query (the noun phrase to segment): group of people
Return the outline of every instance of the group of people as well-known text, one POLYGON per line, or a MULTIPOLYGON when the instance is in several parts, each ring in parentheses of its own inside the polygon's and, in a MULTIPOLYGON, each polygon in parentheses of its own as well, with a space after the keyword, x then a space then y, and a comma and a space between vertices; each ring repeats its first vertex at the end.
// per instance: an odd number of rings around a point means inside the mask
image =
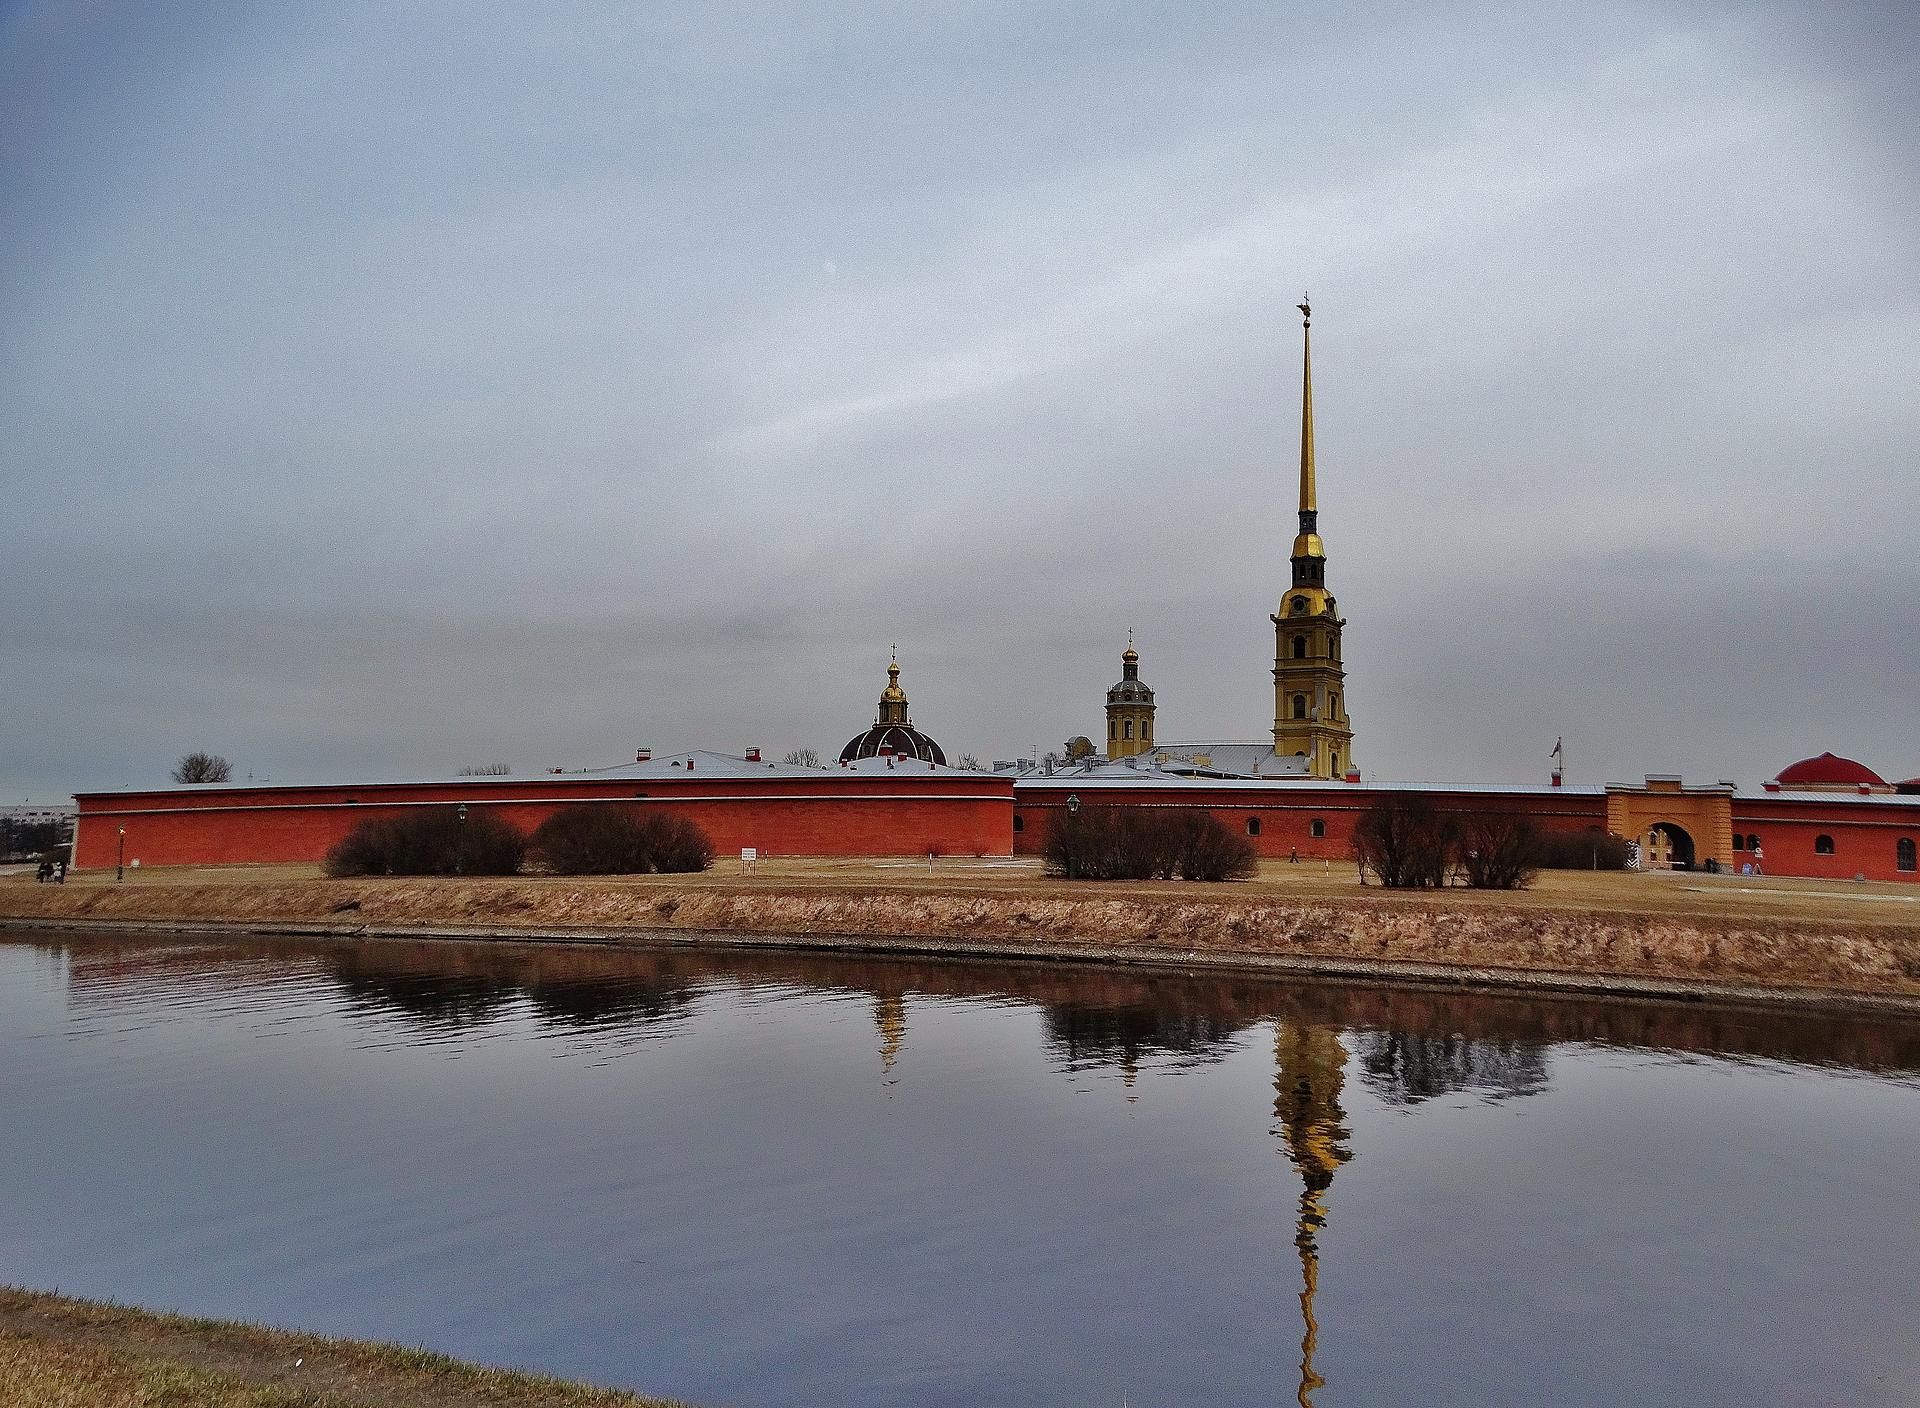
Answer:
POLYGON ((65 859, 42 858, 37 868, 36 879, 39 883, 49 883, 64 884, 68 866, 65 859))

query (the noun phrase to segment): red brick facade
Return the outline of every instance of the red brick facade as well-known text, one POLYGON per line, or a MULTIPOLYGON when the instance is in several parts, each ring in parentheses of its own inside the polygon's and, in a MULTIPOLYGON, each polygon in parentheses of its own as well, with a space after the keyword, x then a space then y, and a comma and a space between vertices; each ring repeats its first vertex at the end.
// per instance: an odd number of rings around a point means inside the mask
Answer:
MULTIPOLYGON (((1296 853, 1301 860, 1351 861, 1354 823, 1379 796, 1379 790, 1335 782, 1313 784, 1237 782, 1128 786, 1103 782, 1096 786, 1023 780, 1015 796, 1015 854, 1040 854, 1050 816, 1065 806, 1069 796, 1077 796, 1083 806, 1108 805, 1203 809, 1234 833, 1247 835, 1262 857, 1285 859, 1296 853)), ((1471 791, 1406 789, 1427 798, 1438 810, 1515 812, 1531 816, 1539 826, 1560 830, 1603 829, 1606 813, 1604 794, 1594 791, 1530 789, 1512 791, 1491 788, 1471 791)))
POLYGON ((707 831, 722 858, 750 845, 766 855, 1009 855, 1012 783, 987 774, 915 775, 903 769, 900 774, 752 777, 605 779, 566 775, 366 786, 218 787, 79 795, 74 864, 79 868, 114 867, 120 854, 120 829, 125 827, 125 858, 149 866, 318 861, 360 821, 410 808, 461 803, 488 810, 528 833, 561 804, 589 800, 620 800, 686 815, 707 831))

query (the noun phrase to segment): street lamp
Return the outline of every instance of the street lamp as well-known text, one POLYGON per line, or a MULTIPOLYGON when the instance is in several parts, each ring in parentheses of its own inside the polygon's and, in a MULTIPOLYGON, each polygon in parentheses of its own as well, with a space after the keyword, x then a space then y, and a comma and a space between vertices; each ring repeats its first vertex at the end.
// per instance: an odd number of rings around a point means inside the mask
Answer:
POLYGON ((1081 803, 1077 794, 1070 794, 1066 801, 1066 807, 1070 815, 1077 815, 1081 807, 1081 803))
POLYGON ((118 852, 116 868, 116 883, 122 883, 124 878, 125 842, 126 829, 122 825, 118 830, 118 852))
POLYGON ((456 815, 459 826, 456 853, 456 875, 464 874, 464 831, 468 813, 468 806, 463 802, 456 808, 456 815))

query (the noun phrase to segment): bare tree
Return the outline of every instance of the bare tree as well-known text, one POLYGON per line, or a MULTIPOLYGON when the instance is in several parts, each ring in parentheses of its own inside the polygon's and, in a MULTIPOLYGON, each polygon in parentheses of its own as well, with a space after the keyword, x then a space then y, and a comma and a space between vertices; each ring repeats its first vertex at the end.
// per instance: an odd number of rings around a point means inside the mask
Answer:
POLYGON ((1385 794, 1358 818, 1352 843, 1363 874, 1369 869, 1389 888, 1436 888, 1447 884, 1457 852, 1458 823, 1453 816, 1437 812, 1424 797, 1385 794))
POLYGON ((197 751, 183 756, 178 760, 171 774, 173 781, 182 784, 199 784, 222 783, 230 781, 232 770, 227 760, 220 756, 197 751))
POLYGON ((961 756, 958 760, 956 766, 962 770, 984 772, 986 769, 976 755, 969 753, 961 756))
POLYGON ((822 767, 822 761, 817 751, 811 747, 803 747, 789 751, 782 760, 786 765, 813 767, 822 767))
POLYGON ((1460 834, 1460 867, 1470 887, 1492 889, 1522 889, 1531 884, 1538 871, 1539 839, 1534 823, 1525 816, 1506 813, 1470 813, 1462 819, 1460 834))
POLYGON ((465 777, 496 776, 510 776, 513 768, 507 763, 491 763, 489 764, 463 766, 458 769, 457 776, 465 777))

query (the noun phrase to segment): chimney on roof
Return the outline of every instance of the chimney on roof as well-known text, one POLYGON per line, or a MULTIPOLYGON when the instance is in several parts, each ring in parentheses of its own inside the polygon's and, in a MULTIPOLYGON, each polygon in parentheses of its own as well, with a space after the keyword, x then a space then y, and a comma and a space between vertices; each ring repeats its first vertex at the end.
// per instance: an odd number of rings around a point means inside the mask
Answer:
POLYGON ((1344 781, 1353 784, 1357 784, 1361 782, 1361 775, 1358 769, 1349 769, 1344 776, 1344 781))
POLYGON ((1770 792, 1778 792, 1782 789, 1780 784, 1776 779, 1763 783, 1763 790, 1770 792))
POLYGON ((1864 782, 1858 783, 1858 790, 1861 795, 1870 795, 1872 791, 1871 784, 1864 782))
POLYGON ((695 760, 690 755, 686 763, 686 769, 690 772, 694 770, 695 766, 695 760))
POLYGON ((1557 788, 1563 786, 1563 776, 1560 770, 1556 769, 1551 773, 1551 786, 1557 788))
POLYGON ((745 752, 745 761, 749 762, 756 763, 761 761, 761 749, 758 747, 748 747, 745 752))
POLYGON ((890 745, 882 745, 879 750, 879 756, 891 759, 894 754, 894 748, 890 745))
POLYGON ((642 747, 637 749, 635 762, 640 763, 649 762, 651 759, 651 749, 646 747, 642 747))

